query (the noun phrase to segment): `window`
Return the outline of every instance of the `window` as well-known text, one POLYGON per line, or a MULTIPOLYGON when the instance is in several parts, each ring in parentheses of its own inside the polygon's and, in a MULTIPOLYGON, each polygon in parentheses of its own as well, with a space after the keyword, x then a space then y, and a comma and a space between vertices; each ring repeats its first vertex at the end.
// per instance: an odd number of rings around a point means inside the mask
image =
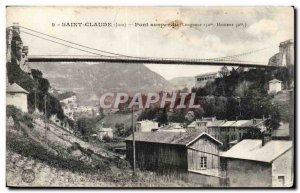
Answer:
POLYGON ((201 169, 207 169, 207 157, 205 157, 201 156, 201 162, 200 163, 201 169))

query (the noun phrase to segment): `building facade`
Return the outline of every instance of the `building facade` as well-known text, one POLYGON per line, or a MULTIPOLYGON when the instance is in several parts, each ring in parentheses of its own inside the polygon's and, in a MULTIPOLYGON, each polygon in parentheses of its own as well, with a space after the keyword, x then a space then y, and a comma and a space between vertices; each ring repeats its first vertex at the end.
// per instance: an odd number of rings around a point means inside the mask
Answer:
POLYGON ((136 132, 151 132, 153 129, 157 129, 158 127, 158 122, 157 122, 150 120, 144 120, 142 121, 138 121, 136 124, 136 132))
POLYGON ((268 93, 276 93, 281 91, 282 89, 282 81, 276 80, 278 79, 274 79, 270 81, 269 82, 269 86, 268 93))
MULTIPOLYGON (((149 170, 157 172, 171 174, 176 173, 185 176, 200 176, 203 178, 207 178, 214 177, 215 181, 218 185, 220 180, 219 172, 220 166, 219 147, 222 143, 206 133, 201 133, 197 132, 191 133, 178 133, 174 132, 166 133, 155 132, 149 133, 139 133, 135 133, 136 161, 137 167, 142 170, 149 170)), ((130 163, 133 163, 132 135, 126 138, 126 156, 130 163)))
POLYGON ((98 132, 98 139, 101 140, 102 140, 106 137, 110 138, 111 140, 113 137, 113 129, 111 128, 100 128, 98 132))
POLYGON ((274 140, 268 141, 249 139, 240 142, 227 151, 221 154, 221 167, 223 171, 224 178, 226 178, 226 186, 233 187, 292 187, 294 179, 293 168, 292 141, 274 140))
POLYGON ((259 137, 260 133, 258 126, 259 125, 264 123, 263 119, 238 120, 234 121, 221 120, 217 120, 216 117, 204 117, 201 119, 199 119, 191 123, 186 129, 190 131, 205 132, 209 134, 213 137, 222 142, 222 150, 226 150, 228 149, 233 145, 234 145, 244 138, 255 138, 259 137))
POLYGON ((208 81, 212 81, 216 79, 217 78, 223 77, 221 76, 223 75, 219 72, 214 72, 212 73, 207 73, 195 76, 195 87, 199 88, 200 87, 204 87, 208 81))

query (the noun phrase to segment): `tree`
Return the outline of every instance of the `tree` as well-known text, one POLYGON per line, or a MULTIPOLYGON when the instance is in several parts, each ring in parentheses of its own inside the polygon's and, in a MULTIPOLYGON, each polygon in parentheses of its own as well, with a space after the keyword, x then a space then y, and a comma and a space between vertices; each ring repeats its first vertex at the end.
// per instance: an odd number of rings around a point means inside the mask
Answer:
POLYGON ((125 137, 129 136, 132 132, 132 127, 125 127, 124 123, 116 123, 115 126, 115 132, 114 132, 117 136, 121 137, 125 137))

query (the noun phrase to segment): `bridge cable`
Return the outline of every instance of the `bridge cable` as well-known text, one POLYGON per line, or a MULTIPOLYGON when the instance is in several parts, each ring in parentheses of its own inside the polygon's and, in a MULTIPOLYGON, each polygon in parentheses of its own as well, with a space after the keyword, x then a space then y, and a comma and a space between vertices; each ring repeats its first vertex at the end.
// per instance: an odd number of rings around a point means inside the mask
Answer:
POLYGON ((26 34, 29 35, 42 39, 48 41, 58 44, 71 48, 79 50, 85 52, 92 54, 97 55, 104 57, 111 57, 109 56, 103 55, 98 53, 92 52, 78 48, 71 46, 61 43, 51 40, 48 39, 43 37, 39 36, 23 31, 20 30, 21 32, 26 34))
POLYGON ((123 57, 138 58, 142 58, 140 57, 136 57, 127 55, 117 54, 119 53, 110 52, 98 49, 93 48, 86 46, 76 43, 66 40, 53 36, 40 32, 37 31, 26 27, 20 26, 22 28, 38 33, 52 38, 56 39, 72 44, 86 48, 91 49, 97 51, 103 52, 105 53, 114 55, 123 57))

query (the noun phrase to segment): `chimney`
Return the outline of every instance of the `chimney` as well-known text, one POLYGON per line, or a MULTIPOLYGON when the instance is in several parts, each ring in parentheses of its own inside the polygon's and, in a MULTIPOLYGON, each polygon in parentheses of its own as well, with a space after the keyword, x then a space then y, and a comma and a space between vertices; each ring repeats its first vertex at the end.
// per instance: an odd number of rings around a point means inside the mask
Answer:
POLYGON ((268 131, 266 131, 262 133, 262 146, 263 146, 268 143, 268 142, 272 140, 271 133, 268 131))

